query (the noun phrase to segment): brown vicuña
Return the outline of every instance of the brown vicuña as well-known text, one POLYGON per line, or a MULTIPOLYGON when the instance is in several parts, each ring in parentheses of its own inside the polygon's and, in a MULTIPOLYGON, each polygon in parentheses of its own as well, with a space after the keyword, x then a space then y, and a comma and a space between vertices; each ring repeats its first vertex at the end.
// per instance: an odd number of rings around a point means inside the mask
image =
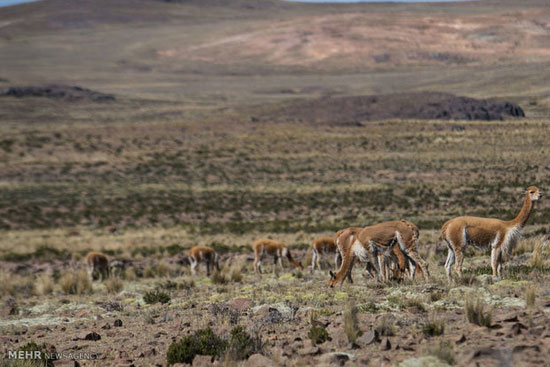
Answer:
POLYGON ((313 254, 312 260, 311 271, 313 272, 316 268, 321 269, 320 265, 321 257, 322 253, 335 253, 335 261, 336 267, 339 267, 339 259, 341 259, 340 252, 335 242, 335 238, 331 237, 322 237, 314 240, 311 245, 312 250, 313 254))
POLYGON ((92 251, 87 254, 85 258, 85 262, 87 267, 87 271, 91 281, 95 280, 93 276, 97 274, 100 281, 104 280, 109 277, 110 273, 109 261, 107 257, 103 254, 99 252, 94 252, 92 251))
POLYGON ((464 255, 464 251, 467 245, 471 245, 477 248, 485 250, 491 250, 491 264, 493 276, 501 277, 502 267, 502 252, 505 251, 509 254, 518 242, 521 237, 523 229, 528 219, 536 201, 540 199, 542 195, 537 187, 531 186, 526 189, 523 205, 520 212, 513 220, 505 221, 499 219, 464 216, 454 218, 446 222, 441 229, 441 236, 447 245, 449 250, 445 266, 447 277, 450 281, 450 274, 453 264, 455 264, 455 270, 458 276, 462 276, 462 267, 464 255))
POLYGON ((191 266, 191 271, 194 276, 196 273, 196 269, 200 262, 204 262, 206 267, 206 275, 210 276, 211 267, 215 266, 218 271, 220 271, 219 262, 219 256, 212 247, 205 246, 199 245, 191 248, 188 252, 188 254, 191 266))
POLYGON ((254 268, 257 273, 261 273, 261 266, 263 258, 267 255, 270 255, 274 257, 274 264, 278 264, 283 268, 282 259, 285 256, 291 264, 292 264, 297 268, 303 269, 303 266, 299 263, 295 261, 291 254, 289 249, 285 245, 280 242, 274 240, 266 239, 260 239, 256 241, 252 245, 255 255, 254 268))
POLYGON ((376 270, 379 280, 387 280, 389 276, 385 258, 391 254, 394 246, 398 246, 406 258, 410 259, 409 264, 410 264, 412 277, 414 277, 417 264, 422 272, 423 276, 427 279, 429 275, 426 263, 417 253, 416 245, 418 241, 419 233, 418 228, 413 224, 404 220, 398 221, 385 222, 364 228, 353 237, 352 243, 347 250, 345 254, 342 266, 336 275, 330 272, 331 278, 329 285, 332 287, 339 282, 343 281, 345 276, 350 272, 356 260, 356 258, 362 262, 370 261, 376 270))

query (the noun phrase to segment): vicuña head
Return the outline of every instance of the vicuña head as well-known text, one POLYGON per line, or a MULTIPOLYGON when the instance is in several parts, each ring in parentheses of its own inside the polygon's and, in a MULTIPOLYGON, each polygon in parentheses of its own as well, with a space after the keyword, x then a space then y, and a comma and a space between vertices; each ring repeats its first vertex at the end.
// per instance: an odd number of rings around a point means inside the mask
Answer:
POLYGON ((527 188, 526 193, 529 197, 532 202, 535 202, 542 198, 542 193, 538 188, 534 186, 531 186, 527 188))

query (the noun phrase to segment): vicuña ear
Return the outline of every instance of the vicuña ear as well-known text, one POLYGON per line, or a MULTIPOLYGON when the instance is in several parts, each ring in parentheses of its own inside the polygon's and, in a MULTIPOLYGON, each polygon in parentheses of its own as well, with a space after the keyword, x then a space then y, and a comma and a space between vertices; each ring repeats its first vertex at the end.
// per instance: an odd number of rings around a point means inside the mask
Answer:
POLYGON ((329 269, 329 273, 332 279, 335 279, 336 277, 334 273, 330 270, 329 269))

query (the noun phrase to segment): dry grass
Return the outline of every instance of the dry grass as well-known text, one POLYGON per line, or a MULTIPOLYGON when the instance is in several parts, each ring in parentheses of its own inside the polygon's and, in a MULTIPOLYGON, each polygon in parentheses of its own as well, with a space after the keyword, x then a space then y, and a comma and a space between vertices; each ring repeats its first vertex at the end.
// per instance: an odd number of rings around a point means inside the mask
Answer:
POLYGON ((479 298, 474 298, 471 294, 466 300, 464 305, 466 317, 469 322, 481 326, 490 327, 492 320, 492 310, 486 310, 487 307, 483 301, 479 298))
POLYGON ((59 284, 62 290, 65 294, 72 295, 77 295, 88 294, 92 292, 92 284, 88 275, 85 270, 80 270, 76 271, 72 270, 68 270, 62 275, 59 280, 59 284))
POLYGON ((533 310, 535 306, 536 302, 537 290, 535 284, 531 284, 525 288, 525 299, 526 305, 528 309, 533 310))
POLYGON ((104 283, 109 294, 117 294, 121 292, 124 288, 124 281, 121 279, 117 277, 110 277, 110 278, 104 281, 104 283))
POLYGON ((349 343, 355 343, 358 337, 362 335, 362 332, 359 327, 359 323, 357 317, 357 313, 358 311, 354 301, 347 301, 344 311, 344 330, 347 337, 349 343))
POLYGON ((52 293, 55 285, 55 283, 51 276, 47 274, 41 274, 36 278, 35 285, 35 290, 36 294, 41 295, 48 295, 52 293))

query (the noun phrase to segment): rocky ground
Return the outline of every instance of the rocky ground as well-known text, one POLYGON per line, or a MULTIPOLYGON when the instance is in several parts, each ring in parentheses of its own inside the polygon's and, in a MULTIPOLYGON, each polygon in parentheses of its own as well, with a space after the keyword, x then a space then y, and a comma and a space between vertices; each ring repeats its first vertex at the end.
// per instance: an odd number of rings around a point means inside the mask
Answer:
MULTIPOLYGON (((263 276, 253 274, 250 253, 223 255, 223 270, 208 278, 200 266, 198 276, 192 278, 184 257, 180 254, 163 258, 146 258, 129 266, 127 270, 116 277, 121 280, 121 288, 112 290, 109 282, 95 281, 90 289, 79 294, 67 294, 54 283, 50 294, 39 295, 40 282, 36 280, 30 297, 3 297, 0 325, 3 355, 32 341, 41 347, 59 352, 97 354, 98 360, 79 360, 80 366, 167 366, 167 350, 170 344, 209 326, 220 338, 228 339, 234 327, 241 324, 249 335, 251 348, 241 361, 226 355, 217 358, 197 356, 192 365, 295 366, 317 365, 418 366, 518 366, 545 365, 550 344, 550 292, 547 267, 529 267, 531 254, 518 252, 509 263, 504 279, 499 281, 488 274, 487 256, 468 257, 465 277, 447 284, 436 254, 430 258, 432 279, 378 284, 355 268, 355 284, 328 289, 327 263, 324 271, 311 274, 308 270, 276 269, 267 264, 263 276), (143 296, 154 288, 166 292, 170 297, 169 302, 147 304, 143 296), (314 342, 310 333, 312 327, 323 327, 328 333, 328 340, 314 342), (468 321, 468 313, 477 312, 483 326, 468 321), (481 311, 464 303, 481 301, 481 311)), ((41 264, 34 259, 19 263, 3 262, 1 267, 21 276, 32 273, 55 274, 67 270, 74 271, 81 265, 78 261, 41 264)), ((296 257, 306 264, 308 255, 305 250, 296 251, 296 257)), ((56 361, 55 365, 75 365, 73 360, 56 361)))

